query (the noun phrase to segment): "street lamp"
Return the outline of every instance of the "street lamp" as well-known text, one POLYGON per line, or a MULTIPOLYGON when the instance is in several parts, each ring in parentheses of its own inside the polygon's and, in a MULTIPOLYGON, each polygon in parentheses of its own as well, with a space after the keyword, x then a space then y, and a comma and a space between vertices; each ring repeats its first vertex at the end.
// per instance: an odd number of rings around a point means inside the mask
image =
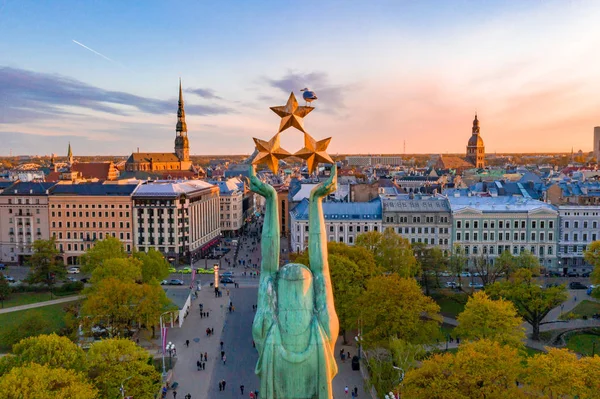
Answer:
MULTIPOLYGON (((160 315, 159 319, 160 323, 161 335, 162 359, 162 374, 163 380, 166 376, 165 363, 165 354, 166 346, 164 343, 166 338, 165 335, 164 329, 163 316, 167 314, 171 314, 173 312, 164 312, 164 313, 160 315)), ((169 344, 171 344, 170 341, 169 344)))
POLYGON ((122 398, 125 398, 125 394, 124 383, 133 377, 131 376, 129 376, 121 382, 120 389, 120 393, 121 391, 122 398))
POLYGON ((170 360, 169 364, 169 368, 172 369, 172 355, 174 348, 175 350, 175 345, 171 342, 169 342, 166 346, 166 348, 169 354, 169 358, 170 360))

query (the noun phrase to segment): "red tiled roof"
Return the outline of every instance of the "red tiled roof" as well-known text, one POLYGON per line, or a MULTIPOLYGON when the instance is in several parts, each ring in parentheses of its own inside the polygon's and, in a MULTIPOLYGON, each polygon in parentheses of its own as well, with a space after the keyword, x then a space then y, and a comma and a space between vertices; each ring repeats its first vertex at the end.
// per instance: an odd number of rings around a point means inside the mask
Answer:
POLYGON ((48 182, 55 182, 59 181, 60 176, 60 172, 51 171, 47 176, 46 174, 45 180, 48 182))
POLYGON ((111 163, 105 162, 91 162, 87 163, 81 162, 82 163, 76 162, 71 167, 71 171, 81 173, 83 179, 89 179, 96 178, 100 180, 107 180, 111 177, 109 176, 111 169, 111 163))

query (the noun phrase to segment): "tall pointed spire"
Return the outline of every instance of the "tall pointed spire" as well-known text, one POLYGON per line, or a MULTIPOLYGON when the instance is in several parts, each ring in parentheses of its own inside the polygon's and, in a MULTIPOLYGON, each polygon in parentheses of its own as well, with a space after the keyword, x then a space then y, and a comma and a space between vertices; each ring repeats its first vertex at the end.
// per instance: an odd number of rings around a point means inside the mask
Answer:
POLYGON ((69 141, 68 148, 68 152, 67 156, 68 160, 68 163, 71 164, 73 163, 73 155, 70 142, 69 141))
POLYGON ((185 132, 187 135, 187 126, 185 120, 184 102, 183 97, 182 90, 181 77, 179 80, 179 96, 177 116, 178 118, 176 128, 177 136, 181 135, 181 132, 185 132))

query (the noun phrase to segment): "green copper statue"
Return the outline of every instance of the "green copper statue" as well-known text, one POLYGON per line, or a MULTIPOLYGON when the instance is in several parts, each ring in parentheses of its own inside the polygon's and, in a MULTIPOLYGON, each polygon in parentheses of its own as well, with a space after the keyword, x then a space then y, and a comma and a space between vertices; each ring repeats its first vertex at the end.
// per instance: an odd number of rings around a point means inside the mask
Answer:
POLYGON ((260 181, 255 175, 254 166, 250 167, 250 189, 265 198, 266 204, 261 244, 262 255, 257 312, 254 320, 252 333, 259 355, 255 371, 261 379, 260 396, 266 399, 329 399, 333 398, 331 381, 338 372, 334 357, 334 347, 339 331, 339 322, 335 311, 329 269, 326 233, 322 207, 322 198, 336 189, 337 179, 335 163, 329 179, 312 190, 309 202, 309 252, 310 268, 304 265, 292 263, 279 268, 280 242, 280 228, 278 222, 278 212, 277 193, 273 187, 260 181))

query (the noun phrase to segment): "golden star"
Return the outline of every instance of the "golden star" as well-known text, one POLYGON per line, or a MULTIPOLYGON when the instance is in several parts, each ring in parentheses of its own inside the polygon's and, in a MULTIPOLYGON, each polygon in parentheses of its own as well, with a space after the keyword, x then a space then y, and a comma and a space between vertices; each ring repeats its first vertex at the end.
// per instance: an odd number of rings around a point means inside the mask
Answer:
POLYGON ((258 153, 252 162, 252 164, 266 164, 273 173, 277 173, 279 164, 278 163, 280 159, 284 159, 292 155, 289 152, 280 147, 280 135, 278 132, 269 142, 255 138, 253 138, 254 142, 255 142, 258 153))
POLYGON ((276 114, 282 118, 278 132, 278 134, 290 127, 294 127, 304 133, 306 133, 303 126, 303 118, 307 115, 314 109, 313 107, 299 106, 297 101, 293 92, 292 92, 285 106, 270 107, 276 114))
POLYGON ((304 148, 294 154, 294 156, 298 157, 307 161, 307 165, 310 173, 312 174, 317 167, 319 163, 329 163, 333 164, 334 162, 331 157, 327 154, 326 150, 331 140, 331 137, 318 141, 318 142, 307 133, 305 131, 304 136, 304 148))

